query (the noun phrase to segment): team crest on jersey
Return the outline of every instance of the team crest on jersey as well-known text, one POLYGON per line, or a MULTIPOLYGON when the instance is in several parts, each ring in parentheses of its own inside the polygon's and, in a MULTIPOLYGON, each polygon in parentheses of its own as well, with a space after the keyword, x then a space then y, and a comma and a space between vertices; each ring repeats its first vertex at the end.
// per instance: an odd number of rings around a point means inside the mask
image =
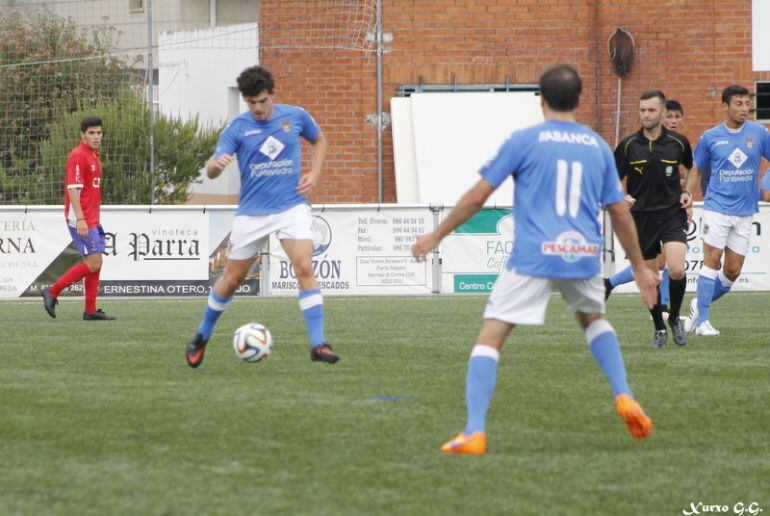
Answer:
POLYGON ((280 124, 284 132, 288 133, 291 132, 292 127, 291 124, 290 120, 286 119, 282 120, 281 120, 280 124))
POLYGON ((747 137, 746 140, 746 144, 748 148, 752 148, 753 146, 753 138, 751 137, 747 137))
POLYGON ((702 232, 703 234, 704 235, 708 233, 709 231, 709 225, 706 223, 704 223, 702 232))
POLYGON ((665 172, 666 177, 671 177, 673 173, 673 167, 669 165, 669 166, 666 167, 665 172))
POLYGON ((598 256, 601 247, 597 244, 588 243, 583 235, 574 231, 566 231, 558 235, 555 242, 543 242, 541 245, 541 253, 544 255, 554 255, 559 256, 565 261, 569 263, 574 263, 584 257, 598 256))

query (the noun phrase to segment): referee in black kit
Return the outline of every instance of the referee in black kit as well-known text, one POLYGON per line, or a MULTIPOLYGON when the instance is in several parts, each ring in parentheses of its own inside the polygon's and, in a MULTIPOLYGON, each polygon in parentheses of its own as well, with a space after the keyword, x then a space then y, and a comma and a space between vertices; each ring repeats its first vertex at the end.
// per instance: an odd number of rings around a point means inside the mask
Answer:
MULTIPOLYGON (((625 200, 629 205, 636 224, 643 256, 648 267, 657 273, 659 269, 656 257, 663 247, 669 272, 670 309, 668 319, 675 343, 680 346, 687 345, 687 336, 679 317, 686 286, 685 266, 687 217, 685 211, 692 203, 691 193, 682 190, 679 170, 681 165, 689 171, 693 164, 692 150, 687 138, 662 126, 662 120, 665 114, 665 95, 660 90, 651 90, 643 93, 640 98, 639 112, 642 128, 622 140, 615 151, 616 164, 627 193, 625 200)), ((650 311, 655 327, 653 348, 662 348, 666 346, 668 334, 663 319, 661 307, 660 302, 650 311)))

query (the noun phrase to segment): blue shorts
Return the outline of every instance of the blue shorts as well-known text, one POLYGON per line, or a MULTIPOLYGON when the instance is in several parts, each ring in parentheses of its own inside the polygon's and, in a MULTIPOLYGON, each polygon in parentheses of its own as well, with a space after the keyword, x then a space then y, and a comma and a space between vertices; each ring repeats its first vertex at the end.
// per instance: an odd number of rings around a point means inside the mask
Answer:
POLYGON ((93 254, 102 253, 105 249, 105 234, 101 225, 89 229, 86 237, 81 237, 77 232, 76 228, 68 225, 68 228, 72 238, 79 252, 83 256, 93 254))

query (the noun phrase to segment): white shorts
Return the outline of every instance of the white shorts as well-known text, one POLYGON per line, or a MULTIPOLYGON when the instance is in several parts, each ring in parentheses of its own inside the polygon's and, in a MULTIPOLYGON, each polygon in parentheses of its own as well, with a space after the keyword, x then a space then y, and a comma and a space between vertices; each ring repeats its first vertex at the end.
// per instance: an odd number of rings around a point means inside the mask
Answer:
POLYGON ((512 270, 505 269, 499 276, 491 293, 484 314, 484 319, 495 319, 517 325, 543 325, 550 294, 554 291, 559 291, 571 312, 596 313, 604 313, 604 285, 600 276, 584 280, 574 279, 554 279, 537 277, 520 274, 512 270))
POLYGON ((750 237, 752 226, 753 216, 735 216, 727 215, 711 211, 704 210, 702 216, 702 222, 701 235, 703 242, 713 247, 720 249, 727 247, 733 251, 743 256, 747 256, 750 246, 750 237))
POLYGON ((234 217, 230 238, 231 248, 227 258, 235 260, 244 260, 253 258, 259 251, 265 247, 263 240, 274 232, 279 240, 290 239, 300 240, 305 239, 312 240, 312 220, 310 206, 306 204, 299 204, 279 213, 260 216, 241 215, 234 217))

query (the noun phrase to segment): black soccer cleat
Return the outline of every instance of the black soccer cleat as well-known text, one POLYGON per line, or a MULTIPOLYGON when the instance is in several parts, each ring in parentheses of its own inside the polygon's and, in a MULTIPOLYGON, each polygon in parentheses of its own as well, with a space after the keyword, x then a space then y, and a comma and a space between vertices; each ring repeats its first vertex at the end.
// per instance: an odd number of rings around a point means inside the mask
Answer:
POLYGON ((664 328, 663 330, 657 330, 655 333, 653 342, 652 347, 656 349, 662 349, 666 347, 667 343, 667 332, 664 328))
POLYGON ((55 308, 58 303, 58 299, 52 296, 50 292, 50 288, 46 288, 42 290, 42 295, 44 303, 44 307, 46 311, 52 318, 56 318, 55 308))
POLYGON ((608 278, 604 278, 603 281, 604 281, 605 295, 605 301, 607 301, 610 296, 612 292, 613 288, 608 278))
POLYGON ((102 309, 98 309, 93 312, 85 312, 83 315, 83 320, 89 321, 94 320, 103 320, 107 321, 116 320, 116 317, 108 315, 102 309))
POLYGON ((669 319, 668 322, 673 334, 673 339, 676 345, 681 346, 687 345, 687 333, 681 320, 678 317, 674 320, 669 319))
POLYGON ((329 344, 325 343, 311 349, 310 355, 311 361, 318 361, 333 364, 339 361, 338 355, 333 352, 332 348, 329 344))
POLYGON ((187 344, 186 353, 186 359, 189 366, 193 368, 197 368, 202 363, 204 356, 206 346, 208 341, 203 339, 202 335, 196 332, 196 336, 187 344))

